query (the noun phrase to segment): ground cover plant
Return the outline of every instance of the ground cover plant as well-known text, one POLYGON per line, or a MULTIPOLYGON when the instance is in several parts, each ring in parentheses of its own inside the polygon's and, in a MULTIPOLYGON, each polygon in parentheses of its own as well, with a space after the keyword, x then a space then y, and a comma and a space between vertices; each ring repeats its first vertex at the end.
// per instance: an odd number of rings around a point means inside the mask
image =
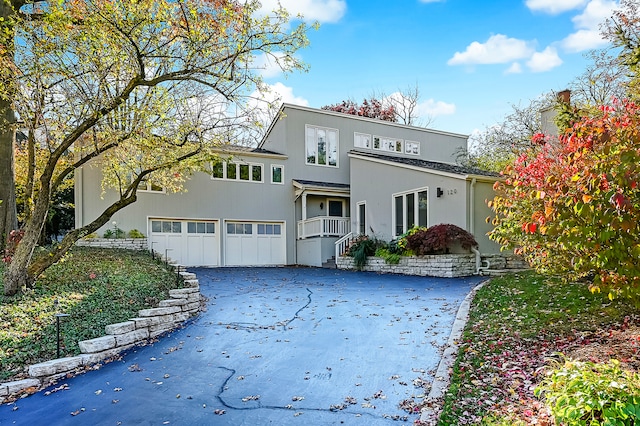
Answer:
MULTIPOLYGON (((140 309, 156 306, 160 300, 167 298, 169 289, 180 286, 175 274, 160 261, 152 259, 148 253, 124 250, 75 247, 63 260, 52 267, 36 282, 34 288, 11 297, 0 295, 0 382, 24 377, 24 366, 56 358, 57 347, 56 342, 55 313, 66 313, 70 316, 61 320, 61 357, 79 354, 78 341, 102 336, 106 325, 123 321, 135 317, 140 309)), ((0 280, 3 276, 4 266, 0 262, 0 280)))
POLYGON ((608 363, 611 357, 619 360, 621 368, 637 373, 640 369, 640 315, 630 299, 621 298, 611 301, 603 294, 591 293, 585 283, 566 283, 530 272, 491 279, 477 294, 472 305, 469 320, 464 331, 440 418, 438 425, 468 424, 504 425, 554 424, 543 395, 534 395, 535 390, 555 367, 563 368, 564 357, 560 353, 577 360, 594 363, 608 363))

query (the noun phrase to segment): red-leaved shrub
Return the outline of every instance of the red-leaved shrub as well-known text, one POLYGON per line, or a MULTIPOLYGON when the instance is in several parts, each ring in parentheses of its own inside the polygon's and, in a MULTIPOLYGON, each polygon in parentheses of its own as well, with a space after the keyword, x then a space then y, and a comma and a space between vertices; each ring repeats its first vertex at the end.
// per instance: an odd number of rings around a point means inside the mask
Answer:
POLYGON ((407 248, 413 251, 416 255, 435 254, 446 253, 451 247, 457 243, 464 249, 469 250, 473 247, 477 247, 478 244, 473 235, 458 226, 451 224, 439 224, 417 232, 406 237, 407 243, 407 248))

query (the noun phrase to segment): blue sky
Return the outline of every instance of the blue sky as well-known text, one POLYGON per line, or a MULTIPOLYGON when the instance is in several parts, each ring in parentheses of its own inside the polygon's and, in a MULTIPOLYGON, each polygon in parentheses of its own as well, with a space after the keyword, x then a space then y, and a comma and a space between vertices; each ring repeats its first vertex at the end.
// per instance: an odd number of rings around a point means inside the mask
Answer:
MULTIPOLYGON (((287 102, 318 108, 347 99, 359 102, 375 93, 383 92, 387 94, 417 86, 420 90, 422 119, 431 118, 429 127, 457 133, 470 134, 499 122, 512 110, 511 105, 527 105, 529 101, 546 92, 563 90, 576 77, 583 73, 590 61, 583 56, 590 50, 606 47, 608 43, 600 37, 598 27, 618 4, 617 0, 298 0, 280 0, 281 4, 293 14, 301 13, 310 22, 319 21, 320 28, 309 32, 310 47, 299 52, 299 57, 310 66, 309 73, 295 73, 287 76, 265 73, 266 81, 287 102)), ((262 0, 263 8, 273 8, 278 0, 262 0)))

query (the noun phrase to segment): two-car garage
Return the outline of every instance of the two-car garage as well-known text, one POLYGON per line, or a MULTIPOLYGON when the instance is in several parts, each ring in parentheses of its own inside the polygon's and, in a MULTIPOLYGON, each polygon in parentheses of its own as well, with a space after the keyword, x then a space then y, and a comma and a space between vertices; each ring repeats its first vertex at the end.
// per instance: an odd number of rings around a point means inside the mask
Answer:
POLYGON ((262 266, 286 264, 286 243, 284 222, 265 222, 222 220, 203 220, 156 218, 150 218, 148 226, 149 244, 151 249, 185 266, 262 266))

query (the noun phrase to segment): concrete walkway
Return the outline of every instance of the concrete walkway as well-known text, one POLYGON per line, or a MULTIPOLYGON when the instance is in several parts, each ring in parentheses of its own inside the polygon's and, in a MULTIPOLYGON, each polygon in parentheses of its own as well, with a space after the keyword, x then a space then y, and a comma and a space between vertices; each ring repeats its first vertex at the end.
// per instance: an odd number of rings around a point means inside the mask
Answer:
POLYGON ((196 270, 202 293, 209 298, 208 309, 184 328, 165 337, 155 344, 130 351, 119 360, 105 365, 100 369, 65 381, 33 396, 0 407, 0 425, 316 425, 387 425, 402 420, 412 422, 420 416, 401 409, 400 404, 409 408, 428 394, 460 304, 471 289, 484 279, 480 277, 451 279, 412 277, 308 268, 225 268, 196 270))

